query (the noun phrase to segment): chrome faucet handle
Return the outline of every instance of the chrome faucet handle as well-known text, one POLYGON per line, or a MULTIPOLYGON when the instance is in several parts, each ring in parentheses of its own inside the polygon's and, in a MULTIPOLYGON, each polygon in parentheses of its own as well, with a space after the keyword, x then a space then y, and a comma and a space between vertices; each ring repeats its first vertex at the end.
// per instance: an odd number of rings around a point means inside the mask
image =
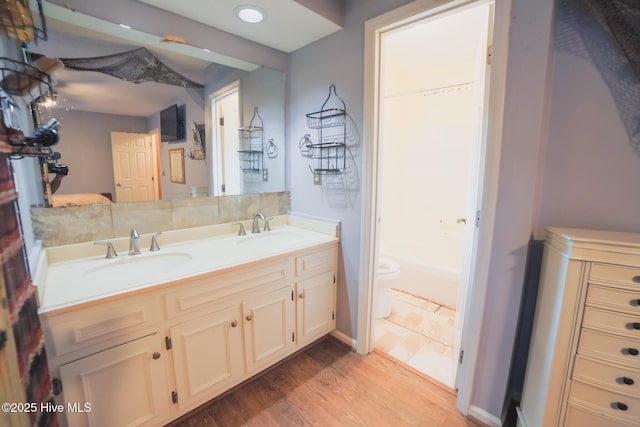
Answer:
POLYGON ((98 241, 94 242, 94 245, 107 245, 107 252, 105 258, 109 259, 117 257, 118 255, 110 241, 106 241, 102 240, 103 241, 98 241))
POLYGON ((244 236, 246 235, 246 231, 244 226, 242 222, 234 222, 233 225, 239 225, 240 227, 239 226, 238 236, 244 236))
POLYGON ((130 233, 130 242, 129 255, 136 255, 141 253, 139 248, 137 239, 141 236, 140 235, 135 228, 132 228, 131 232, 130 233))
POLYGON ((263 231, 271 231, 271 227, 270 226, 269 221, 273 219, 273 217, 268 217, 265 219, 265 223, 264 226, 263 231))
POLYGON ((151 245, 149 251, 158 251, 160 250, 159 246, 157 242, 157 237, 161 235, 163 233, 161 232, 156 232, 158 233, 154 233, 151 238, 151 245))

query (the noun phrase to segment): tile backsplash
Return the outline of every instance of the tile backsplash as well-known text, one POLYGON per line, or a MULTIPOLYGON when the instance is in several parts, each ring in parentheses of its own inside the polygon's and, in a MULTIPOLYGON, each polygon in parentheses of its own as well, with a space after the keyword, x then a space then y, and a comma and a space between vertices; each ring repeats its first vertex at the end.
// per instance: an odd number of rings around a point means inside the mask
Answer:
POLYGON ((188 228, 249 219, 258 212, 262 212, 265 216, 285 215, 289 207, 289 192, 273 192, 258 194, 199 198, 179 200, 132 203, 121 203, 53 208, 32 208, 31 212, 35 236, 46 247, 128 236, 132 228, 136 228, 141 234, 188 228))

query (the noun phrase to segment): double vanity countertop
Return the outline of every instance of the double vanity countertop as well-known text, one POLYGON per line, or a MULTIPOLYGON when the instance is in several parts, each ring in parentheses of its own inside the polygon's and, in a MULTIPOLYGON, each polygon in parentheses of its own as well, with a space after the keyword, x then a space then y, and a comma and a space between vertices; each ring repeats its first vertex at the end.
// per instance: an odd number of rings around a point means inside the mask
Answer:
MULTIPOLYGON (((157 239, 161 250, 154 252, 148 250, 152 235, 143 235, 138 239, 142 254, 128 255, 129 237, 110 239, 119 256, 109 259, 105 258, 107 246, 95 245, 91 242, 46 248, 40 258, 33 282, 38 289, 40 315, 51 316, 107 300, 147 291, 162 285, 173 285, 182 280, 198 278, 232 269, 238 266, 260 261, 330 242, 339 240, 339 223, 324 222, 291 215, 274 217, 271 221, 271 230, 255 234, 249 232, 244 236, 238 236, 238 225, 220 224, 165 232, 157 239)), ((246 229, 251 230, 252 220, 242 221, 246 229)))

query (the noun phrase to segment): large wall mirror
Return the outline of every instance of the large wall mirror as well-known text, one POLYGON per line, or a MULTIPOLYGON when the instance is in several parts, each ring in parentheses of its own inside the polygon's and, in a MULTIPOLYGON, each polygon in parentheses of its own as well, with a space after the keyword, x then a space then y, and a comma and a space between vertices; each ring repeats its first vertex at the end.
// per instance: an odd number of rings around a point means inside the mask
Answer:
MULTIPOLYGON (((52 116, 60 121, 60 141, 53 149, 62 155, 58 162, 68 166, 69 172, 54 195, 65 195, 63 207, 75 204, 72 196, 76 194, 104 194, 114 202, 152 200, 169 200, 207 195, 226 195, 281 191, 285 189, 285 76, 283 72, 260 66, 240 66, 224 65, 198 57, 185 57, 178 54, 151 50, 164 63, 189 79, 202 84, 203 88, 195 89, 150 82, 136 84, 93 71, 58 70, 54 73, 56 106, 39 106, 40 121, 45 124, 52 116), (238 128, 247 127, 256 108, 263 121, 264 152, 259 170, 242 171, 238 152, 242 150, 238 128), (161 112, 174 105, 182 109, 184 136, 170 141, 162 141, 161 112), (152 189, 146 192, 120 191, 127 185, 128 176, 146 175, 152 189), (184 153, 183 180, 176 180, 170 172, 177 152, 184 153), (219 94, 230 84, 238 89, 234 102, 222 102, 219 94), (139 200, 127 198, 121 194, 147 194, 139 200), (238 185, 229 186, 228 179, 235 179, 238 185)), ((94 57, 124 52, 141 47, 132 43, 114 39, 96 31, 72 31, 74 27, 50 20, 49 39, 28 47, 31 52, 61 59, 94 57)))

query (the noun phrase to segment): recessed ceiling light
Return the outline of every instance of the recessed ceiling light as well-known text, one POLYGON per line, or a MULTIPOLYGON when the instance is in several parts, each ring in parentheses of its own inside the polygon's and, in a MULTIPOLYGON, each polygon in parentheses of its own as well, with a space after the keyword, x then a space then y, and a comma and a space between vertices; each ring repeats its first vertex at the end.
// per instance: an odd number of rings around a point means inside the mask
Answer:
POLYGON ((249 23, 258 23, 264 20, 264 13, 260 9, 255 6, 247 5, 239 6, 236 10, 238 17, 242 20, 249 23))
POLYGON ((128 25, 124 24, 119 24, 122 28, 129 29, 130 29, 132 28, 128 25))

